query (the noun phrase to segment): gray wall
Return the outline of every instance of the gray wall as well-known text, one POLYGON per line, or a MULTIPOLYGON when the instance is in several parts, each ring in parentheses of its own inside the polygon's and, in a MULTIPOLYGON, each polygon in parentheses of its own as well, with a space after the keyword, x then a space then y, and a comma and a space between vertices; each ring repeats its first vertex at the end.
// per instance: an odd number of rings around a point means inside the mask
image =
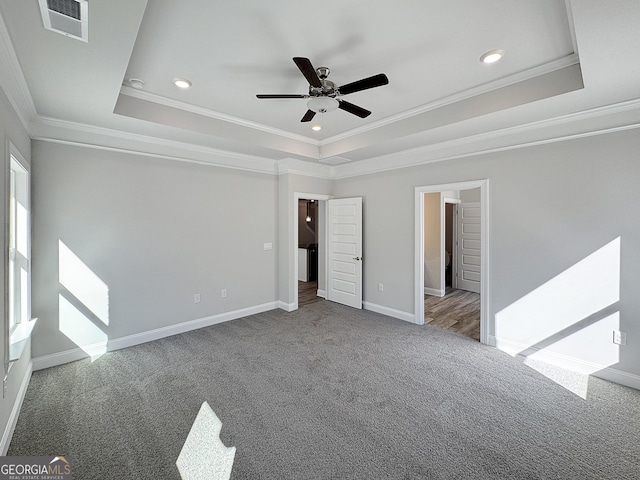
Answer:
POLYGON ((481 202, 481 193, 480 188, 475 188, 473 189, 465 190, 461 191, 459 197, 462 202, 481 202))
POLYGON ((277 301, 276 213, 277 177, 101 150, 36 141, 33 146, 33 311, 40 319, 33 336, 33 356, 37 357, 77 348, 77 342, 61 332, 59 309, 63 305, 84 322, 94 324, 111 340, 189 321, 277 301), (78 258, 86 267, 76 276, 97 277, 108 289, 108 326, 100 321, 78 292, 60 283, 60 270, 71 268, 59 263, 60 240, 78 258), (274 250, 264 251, 263 243, 273 243, 274 250), (201 303, 194 304, 195 293, 201 294, 201 303), (228 298, 221 298, 221 289, 227 289, 228 298))
POLYGON ((611 310, 619 312, 619 328, 628 334, 628 345, 617 349, 617 361, 612 367, 640 376, 640 275, 640 224, 635 213, 640 202, 640 137, 637 130, 616 133, 465 158, 404 169, 337 180, 334 184, 335 197, 363 196, 364 207, 364 300, 405 312, 414 312, 414 187, 452 183, 489 178, 490 259, 489 268, 490 335, 496 336, 495 316, 500 313, 505 320, 501 331, 508 335, 519 327, 525 336, 503 338, 517 343, 553 349, 555 344, 566 343, 558 352, 589 362, 589 350, 611 350, 611 325, 605 322, 604 330, 587 339, 571 334, 571 329, 587 331, 611 310), (571 267, 618 238, 621 246, 618 262, 620 267, 619 278, 603 278, 596 267, 587 275, 566 277, 571 267), (619 285, 619 301, 613 301, 608 293, 603 294, 600 310, 582 318, 577 317, 570 327, 559 317, 566 305, 578 312, 580 303, 579 292, 600 296, 596 287, 607 289, 607 284, 619 285), (528 318, 506 315, 518 301, 525 298, 537 300, 528 318), (567 285, 541 296, 539 288, 559 276, 570 279, 567 285), (385 284, 384 292, 377 292, 378 281, 385 284))
POLYGON ((441 291, 441 286, 442 275, 441 268, 441 193, 426 193, 424 196, 424 283, 425 289, 441 291))
MULTIPOLYGON (((636 272, 640 270, 640 226, 631 213, 640 199, 638 155, 640 140, 635 130, 490 154, 333 181, 291 174, 272 176, 169 161, 141 156, 41 142, 33 143, 33 314, 41 318, 32 342, 35 357, 77 348, 77 344, 59 331, 60 294, 70 295, 60 283, 60 240, 108 289, 109 325, 96 325, 112 339, 279 300, 284 306, 293 302, 296 274, 290 249, 293 240, 294 192, 325 194, 340 197, 364 197, 364 300, 403 312, 414 312, 414 187, 488 178, 490 234, 489 287, 489 334, 499 339, 537 348, 547 348, 586 361, 592 360, 587 350, 610 352, 610 318, 614 317, 619 329, 627 333, 628 346, 617 348, 614 368, 639 376, 640 358, 638 351, 640 299, 636 294, 640 286, 636 272), (574 282, 550 292, 549 287, 605 247, 608 261, 619 264, 618 279, 603 278, 596 272, 571 278, 574 282), (593 297, 613 283, 618 295, 605 292, 596 312, 581 311, 581 291, 593 297), (513 313, 531 301, 528 316, 513 313), (202 294, 202 303, 193 304, 193 293, 202 294), (595 331, 589 339, 571 333, 595 331), (620 251, 606 247, 619 238, 620 251), (264 242, 272 242, 275 250, 263 251, 264 242), (230 292, 227 299, 219 298, 222 287, 230 292), (378 292, 377 283, 385 284, 384 292, 378 292), (605 329, 590 328, 601 323, 605 329)), ((21 147, 28 151, 28 142, 5 105, 2 120, 21 147)), ((92 313, 75 302, 75 306, 92 321, 92 313)))
MULTIPOLYGON (((0 87, 0 144, 2 163, 0 170, 0 213, 3 225, 7 225, 7 203, 8 193, 6 189, 7 183, 6 175, 10 159, 9 154, 9 141, 20 153, 28 164, 31 157, 30 140, 7 98, 4 92, 0 87)), ((8 375, 6 395, 0 401, 0 428, 5 433, 13 409, 16 404, 20 388, 28 371, 31 358, 30 346, 27 346, 20 359, 12 365, 8 375)), ((5 345, 8 333, 4 325, 0 330, 2 338, 0 342, 0 358, 5 359, 5 345)), ((3 293, 7 290, 6 281, 6 262, 3 257, 3 273, 0 278, 3 293)), ((5 240, 4 232, 0 237, 3 255, 9 250, 5 240)), ((5 313, 5 293, 0 298, 0 307, 5 313)), ((6 373, 4 361, 2 361, 4 373, 6 373)))

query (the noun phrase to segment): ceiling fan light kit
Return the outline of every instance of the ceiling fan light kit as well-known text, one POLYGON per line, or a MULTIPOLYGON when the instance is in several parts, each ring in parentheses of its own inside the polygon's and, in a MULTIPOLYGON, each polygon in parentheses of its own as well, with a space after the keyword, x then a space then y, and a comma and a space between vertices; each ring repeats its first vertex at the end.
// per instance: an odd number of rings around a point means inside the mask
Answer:
MULTIPOLYGON (((292 99, 297 98, 310 99, 307 103, 307 110, 300 122, 310 122, 318 112, 322 114, 340 109, 362 118, 368 117, 372 112, 341 99, 341 96, 376 87, 386 85, 390 82, 385 74, 380 74, 365 78, 339 87, 327 78, 331 70, 327 67, 320 67, 315 69, 308 58, 294 56, 293 60, 309 84, 309 94, 259 94, 255 96, 260 99, 292 99)), ((322 119, 320 124, 313 124, 312 130, 320 130, 322 126, 322 119)))
POLYGON ((308 109, 314 112, 319 113, 325 113, 333 111, 339 108, 339 102, 335 98, 327 97, 315 97, 308 101, 307 104, 308 109))

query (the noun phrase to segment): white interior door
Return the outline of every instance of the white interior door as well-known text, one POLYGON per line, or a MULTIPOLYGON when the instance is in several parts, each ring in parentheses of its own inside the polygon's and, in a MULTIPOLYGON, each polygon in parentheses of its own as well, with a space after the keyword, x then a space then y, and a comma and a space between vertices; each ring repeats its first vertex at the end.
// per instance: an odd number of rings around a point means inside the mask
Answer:
POLYGON ((481 213, 480 202, 467 202, 458 204, 457 227, 458 242, 457 283, 457 288, 477 293, 480 293, 481 263, 481 213))
POLYGON ((335 199, 327 200, 328 214, 328 264, 327 299, 339 303, 356 308, 362 309, 362 197, 355 198, 335 199))

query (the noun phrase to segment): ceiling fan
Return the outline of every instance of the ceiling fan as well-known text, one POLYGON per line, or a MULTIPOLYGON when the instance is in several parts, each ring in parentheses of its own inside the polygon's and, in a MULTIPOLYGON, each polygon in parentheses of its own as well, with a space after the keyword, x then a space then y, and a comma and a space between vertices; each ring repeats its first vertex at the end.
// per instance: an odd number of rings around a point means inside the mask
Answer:
POLYGON ((365 78, 339 87, 333 82, 327 79, 331 69, 324 67, 314 68, 310 60, 303 57, 294 57, 293 60, 309 84, 309 94, 256 94, 258 99, 281 99, 285 98, 294 99, 310 99, 307 103, 308 110, 302 118, 300 122, 310 122, 317 113, 324 113, 332 111, 338 108, 361 118, 369 116, 372 112, 344 100, 339 97, 352 93, 389 84, 388 78, 384 73, 365 78))

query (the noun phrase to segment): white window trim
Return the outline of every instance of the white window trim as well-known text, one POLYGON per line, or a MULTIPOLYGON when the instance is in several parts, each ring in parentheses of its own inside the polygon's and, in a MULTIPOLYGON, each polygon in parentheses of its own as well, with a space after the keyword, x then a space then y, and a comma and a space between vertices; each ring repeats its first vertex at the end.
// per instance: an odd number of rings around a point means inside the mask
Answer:
POLYGON ((28 313, 26 318, 30 318, 31 312, 31 227, 30 170, 29 165, 19 151, 10 141, 7 150, 5 169, 6 178, 5 187, 6 196, 5 217, 5 230, 4 234, 6 249, 4 253, 5 289, 5 323, 4 327, 5 333, 5 372, 8 372, 11 363, 19 359, 28 343, 37 319, 32 319, 14 324, 11 330, 9 324, 9 252, 10 224, 9 220, 10 198, 10 179, 13 159, 26 171, 28 176, 27 187, 27 252, 28 264, 27 285, 28 313))

